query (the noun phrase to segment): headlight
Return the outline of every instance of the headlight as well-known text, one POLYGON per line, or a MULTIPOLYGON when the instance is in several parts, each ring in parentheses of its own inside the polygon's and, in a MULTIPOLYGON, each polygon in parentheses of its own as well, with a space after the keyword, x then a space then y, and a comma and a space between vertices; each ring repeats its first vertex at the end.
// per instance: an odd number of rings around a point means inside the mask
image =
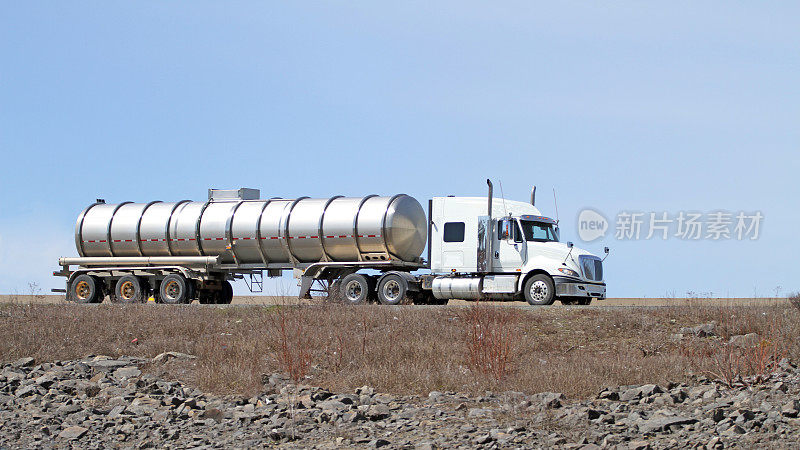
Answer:
POLYGON ((569 276, 575 277, 579 277, 579 275, 576 271, 566 268, 559 268, 558 270, 562 273, 569 276))

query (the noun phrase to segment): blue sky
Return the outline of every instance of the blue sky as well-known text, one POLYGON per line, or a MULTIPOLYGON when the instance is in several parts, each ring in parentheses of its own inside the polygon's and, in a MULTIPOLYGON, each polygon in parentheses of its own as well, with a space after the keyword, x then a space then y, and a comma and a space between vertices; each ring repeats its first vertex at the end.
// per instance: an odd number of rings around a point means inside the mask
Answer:
POLYGON ((613 248, 605 266, 610 296, 654 296, 691 291, 735 296, 774 295, 775 289, 800 290, 796 269, 800 150, 800 9, 795 2, 750 3, 724 2, 460 2, 108 2, 6 2, 0 9, 0 189, 0 292, 25 292, 30 281, 47 290, 62 283, 50 275, 59 256, 74 255, 73 228, 76 215, 97 197, 118 201, 204 199, 207 188, 255 187, 266 197, 321 196, 408 193, 423 202, 434 195, 484 195, 486 177, 501 181, 506 198, 525 200, 533 183, 539 187, 538 207, 553 216, 552 188, 556 188, 563 236, 592 251, 613 248), (577 242, 576 217, 583 207, 592 207, 612 219, 620 211, 760 211, 766 217, 757 241, 618 241, 611 237, 587 244, 577 242))

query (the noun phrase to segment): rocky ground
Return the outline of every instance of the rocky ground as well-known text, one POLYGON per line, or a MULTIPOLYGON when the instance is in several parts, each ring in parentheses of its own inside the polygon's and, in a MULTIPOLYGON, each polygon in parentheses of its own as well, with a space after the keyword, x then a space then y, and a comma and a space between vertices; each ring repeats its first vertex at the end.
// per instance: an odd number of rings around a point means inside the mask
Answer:
MULTIPOLYGON (((573 402, 560 394, 486 393, 479 397, 450 392, 432 392, 426 397, 403 397, 375 392, 367 386, 353 392, 337 393, 315 387, 295 386, 279 375, 264 376, 264 393, 253 398, 215 397, 174 381, 165 381, 141 372, 153 359, 96 357, 43 364, 28 357, 3 366, 0 375, 0 448, 39 448, 60 447, 100 448, 195 447, 242 448, 269 446, 328 448, 349 447, 424 448, 471 447, 498 448, 543 447, 582 448, 665 448, 796 447, 800 439, 800 370, 785 360, 767 382, 730 388, 700 377, 688 384, 624 386, 602 390, 594 399, 573 402)), ((190 355, 170 353, 157 356, 155 364, 168 359, 192 359, 190 355)))

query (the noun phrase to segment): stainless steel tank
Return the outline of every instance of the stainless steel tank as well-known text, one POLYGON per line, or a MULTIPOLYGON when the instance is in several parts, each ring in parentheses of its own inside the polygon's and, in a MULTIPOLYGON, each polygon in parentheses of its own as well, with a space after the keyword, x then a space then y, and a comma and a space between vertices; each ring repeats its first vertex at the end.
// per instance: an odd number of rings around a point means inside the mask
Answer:
POLYGON ((324 199, 313 198, 256 200, 226 199, 195 202, 191 201, 111 204, 95 203, 81 213, 77 220, 75 236, 78 253, 83 257, 182 256, 219 256, 224 263, 294 267, 299 264, 323 261, 362 261, 389 260, 416 261, 425 247, 427 236, 427 218, 419 202, 410 196, 402 194, 391 197, 371 196, 360 198, 335 197, 324 199))

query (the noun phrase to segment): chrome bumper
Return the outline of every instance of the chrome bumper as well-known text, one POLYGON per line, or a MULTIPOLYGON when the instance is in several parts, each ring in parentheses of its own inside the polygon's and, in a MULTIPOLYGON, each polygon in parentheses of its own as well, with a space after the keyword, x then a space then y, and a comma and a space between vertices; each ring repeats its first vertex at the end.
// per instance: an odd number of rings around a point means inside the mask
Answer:
POLYGON ((587 297, 599 299, 606 299, 606 284, 602 282, 585 282, 578 279, 563 277, 554 277, 556 297, 587 297))

